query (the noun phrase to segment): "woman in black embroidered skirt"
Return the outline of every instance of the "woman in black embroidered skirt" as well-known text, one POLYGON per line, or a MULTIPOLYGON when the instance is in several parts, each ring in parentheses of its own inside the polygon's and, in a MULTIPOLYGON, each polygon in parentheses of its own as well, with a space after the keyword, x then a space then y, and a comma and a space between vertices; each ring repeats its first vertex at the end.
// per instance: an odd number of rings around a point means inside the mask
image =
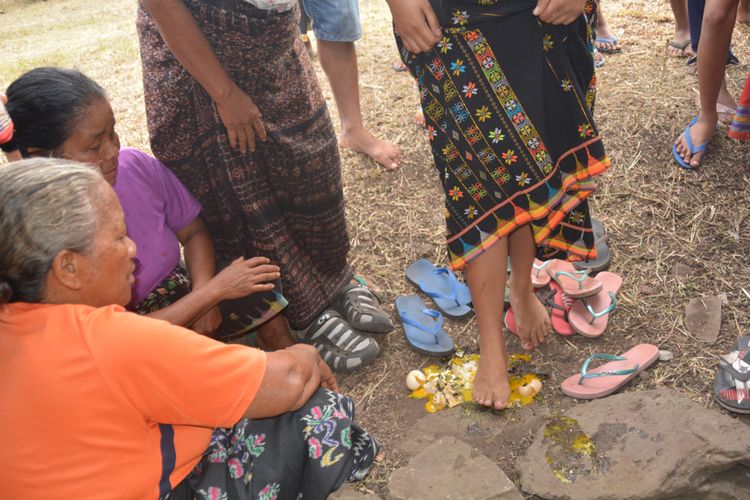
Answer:
POLYGON ((610 166, 590 111, 595 83, 589 43, 589 27, 583 14, 586 0, 421 0, 389 0, 402 58, 419 83, 428 136, 445 195, 448 252, 453 269, 464 269, 478 320, 481 360, 474 384, 474 400, 497 409, 506 407, 510 393, 501 324, 507 257, 511 260, 510 298, 522 344, 529 350, 541 344, 551 325, 545 310, 533 292, 530 277, 538 245, 545 252, 556 252, 583 259, 596 256, 587 200, 594 188, 590 178, 605 171, 610 166))

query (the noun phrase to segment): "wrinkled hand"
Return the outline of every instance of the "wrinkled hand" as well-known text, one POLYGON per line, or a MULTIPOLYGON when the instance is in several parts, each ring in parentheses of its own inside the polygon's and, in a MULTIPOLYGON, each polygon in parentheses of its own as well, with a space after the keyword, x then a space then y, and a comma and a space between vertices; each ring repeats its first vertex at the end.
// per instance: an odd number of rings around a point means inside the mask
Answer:
POLYGON ((413 53, 420 53, 429 51, 442 37, 442 31, 437 18, 428 0, 388 0, 394 24, 405 48, 413 53))
POLYGON ((319 358, 318 366, 320 371, 320 385, 322 388, 330 390, 334 392, 339 392, 339 389, 335 375, 325 361, 321 358, 319 358))
POLYGON ((583 13, 585 5, 585 0, 538 0, 537 5, 532 14, 536 16, 543 22, 555 25, 567 25, 573 22, 583 13))
POLYGON ((214 306, 201 316, 195 320, 191 326, 191 329, 196 332, 203 335, 212 336, 214 332, 218 329, 222 321, 222 316, 218 306, 214 306))
POLYGON ((256 148, 256 140, 264 141, 267 137, 260 110, 248 95, 234 84, 228 94, 219 101, 216 101, 217 110, 226 129, 231 148, 239 148, 242 153, 246 153, 248 149, 254 152, 256 148))
POLYGON ((239 257, 215 276, 209 283, 217 287, 224 300, 236 299, 255 293, 272 290, 274 286, 273 282, 280 277, 280 270, 278 266, 270 264, 270 259, 263 257, 254 257, 248 260, 243 257, 239 257))

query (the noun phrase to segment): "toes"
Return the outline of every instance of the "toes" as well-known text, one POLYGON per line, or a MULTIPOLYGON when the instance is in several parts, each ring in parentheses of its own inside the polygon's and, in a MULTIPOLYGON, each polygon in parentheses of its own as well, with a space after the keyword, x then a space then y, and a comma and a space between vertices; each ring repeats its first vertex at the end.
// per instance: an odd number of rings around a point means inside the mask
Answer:
POLYGON ((499 399, 494 400, 493 408, 496 410, 501 410, 506 408, 508 403, 504 401, 499 399))

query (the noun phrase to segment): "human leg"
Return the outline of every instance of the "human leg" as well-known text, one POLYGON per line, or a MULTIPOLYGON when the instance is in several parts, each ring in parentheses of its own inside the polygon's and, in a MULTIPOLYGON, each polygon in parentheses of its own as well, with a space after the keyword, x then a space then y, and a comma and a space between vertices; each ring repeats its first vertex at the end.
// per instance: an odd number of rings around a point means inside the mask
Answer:
POLYGON ((508 251, 511 263, 510 296, 510 303, 514 313, 519 337, 525 350, 538 347, 544 340, 551 327, 551 322, 545 308, 535 294, 531 281, 532 267, 537 251, 530 226, 525 225, 510 234, 508 238, 508 251))
MULTIPOLYGON (((712 136, 716 128, 718 120, 716 105, 723 86, 726 98, 727 93, 725 85, 725 55, 729 46, 737 12, 738 0, 712 0, 707 3, 703 16, 702 33, 703 40, 698 49, 698 71, 701 111, 696 122, 686 131, 693 145, 705 144, 712 136)), ((682 133, 676 141, 676 149, 685 162, 694 168, 700 165, 703 152, 691 153, 687 140, 682 133)))
POLYGON ((738 23, 747 25, 750 24, 750 0, 740 0, 737 15, 737 19, 736 17, 738 23))
POLYGON ((501 409, 507 406, 510 394, 510 388, 507 372, 505 343, 502 331, 502 319, 507 270, 508 238, 503 238, 468 264, 464 272, 471 294, 479 332, 480 363, 474 380, 473 399, 479 404, 496 409, 501 409))
POLYGON ((329 81, 338 108, 341 125, 340 145, 367 155, 389 171, 398 168, 401 158, 400 148, 391 142, 377 138, 363 125, 360 104, 357 61, 355 47, 353 42, 334 42, 318 39, 317 43, 319 59, 329 81))
POLYGON ((357 0, 336 0, 336 2, 323 2, 319 0, 301 0, 310 18, 317 42, 319 60, 330 84, 339 113, 341 124, 340 146, 350 148, 367 155, 388 170, 398 168, 401 158, 400 149, 393 143, 377 138, 363 125, 360 104, 357 58, 354 43, 361 35, 357 0))
POLYGON ((695 54, 690 47, 691 35, 691 27, 688 20, 688 7, 687 2, 691 0, 670 0, 670 4, 673 14, 675 22, 675 31, 673 36, 667 47, 667 55, 671 57, 684 57, 695 54))
POLYGON ((267 419, 243 419, 232 428, 215 430, 208 448, 197 466, 165 499, 176 500, 184 498, 208 499, 221 497, 242 500, 261 498, 326 498, 345 482, 354 482, 363 479, 371 468, 379 451, 379 444, 354 419, 354 404, 349 397, 320 388, 300 409, 267 419))

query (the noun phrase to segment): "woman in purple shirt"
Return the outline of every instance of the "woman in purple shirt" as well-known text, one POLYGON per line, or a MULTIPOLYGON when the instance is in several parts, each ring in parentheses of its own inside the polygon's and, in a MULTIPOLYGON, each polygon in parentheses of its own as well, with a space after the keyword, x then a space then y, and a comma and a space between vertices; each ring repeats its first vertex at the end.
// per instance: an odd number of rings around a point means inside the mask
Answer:
POLYGON ((7 109, 16 127, 16 132, 11 142, 2 146, 5 152, 18 150, 23 157, 50 156, 70 159, 98 166, 109 183, 113 185, 124 211, 129 234, 138 246, 136 276, 130 309, 222 339, 236 337, 257 329, 259 346, 271 349, 283 348, 294 343, 284 319, 278 314, 286 305, 286 301, 274 285, 280 276, 279 268, 264 257, 238 258, 232 262, 220 263, 218 274, 210 232, 200 217, 201 206, 172 173, 153 157, 134 149, 121 148, 115 129, 115 119, 104 90, 96 83, 78 71, 55 68, 37 68, 21 76, 9 86, 7 109), (181 264, 180 244, 183 248, 185 267, 181 264))

